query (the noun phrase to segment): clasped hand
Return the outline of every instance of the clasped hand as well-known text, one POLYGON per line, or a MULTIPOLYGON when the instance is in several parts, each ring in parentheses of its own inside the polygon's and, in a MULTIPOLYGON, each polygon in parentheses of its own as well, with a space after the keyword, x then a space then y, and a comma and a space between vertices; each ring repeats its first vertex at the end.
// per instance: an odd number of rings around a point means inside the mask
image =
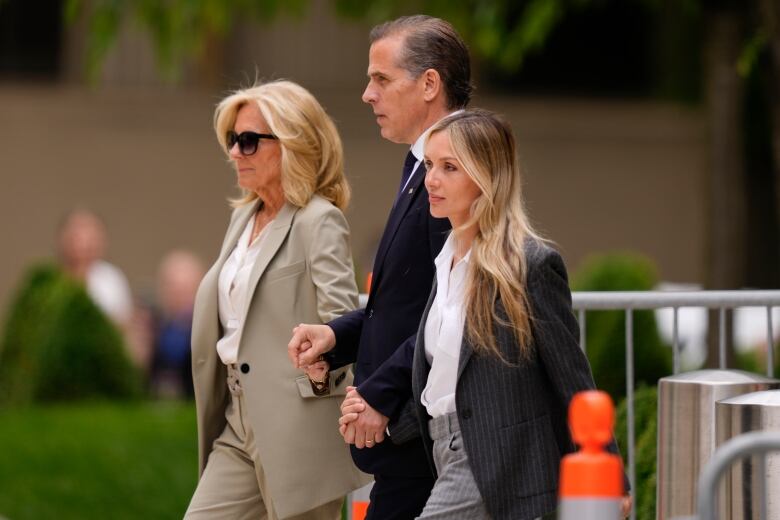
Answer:
MULTIPOLYGON (((347 395, 341 406, 342 416, 339 420, 339 430, 347 444, 354 444, 357 448, 372 447, 385 439, 385 431, 389 419, 373 408, 360 396, 355 387, 349 386, 347 390, 347 395)), ((293 366, 304 371, 311 380, 321 380, 324 373, 328 371, 329 365, 322 359, 322 355, 334 348, 336 341, 335 334, 329 326, 320 324, 300 324, 293 329, 293 335, 288 345, 288 355, 293 366)))
POLYGON ((339 420, 339 430, 346 443, 354 444, 356 448, 361 449, 365 447, 370 448, 376 444, 384 441, 386 428, 388 424, 388 418, 369 405, 360 395, 355 387, 349 386, 344 400, 341 406, 342 416, 339 420))

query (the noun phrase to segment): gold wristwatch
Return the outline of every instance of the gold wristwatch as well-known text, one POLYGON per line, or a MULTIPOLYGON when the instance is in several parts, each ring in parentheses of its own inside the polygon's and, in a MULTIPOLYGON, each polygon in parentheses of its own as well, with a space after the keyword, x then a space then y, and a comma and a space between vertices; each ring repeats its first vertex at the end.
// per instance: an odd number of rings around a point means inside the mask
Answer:
POLYGON ((316 381, 308 377, 313 393, 317 396, 323 396, 329 394, 329 372, 325 372, 325 376, 323 381, 316 381))

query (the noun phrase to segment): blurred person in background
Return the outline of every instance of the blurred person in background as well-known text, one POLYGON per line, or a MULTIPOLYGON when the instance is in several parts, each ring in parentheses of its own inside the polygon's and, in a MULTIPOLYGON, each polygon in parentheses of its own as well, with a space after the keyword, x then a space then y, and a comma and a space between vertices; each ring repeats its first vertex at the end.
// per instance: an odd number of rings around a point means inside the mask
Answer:
POLYGON ((67 213, 60 226, 58 236, 58 255, 64 271, 74 278, 84 283, 88 293, 97 306, 121 328, 126 329, 132 317, 133 309, 133 298, 127 279, 121 270, 104 259, 107 243, 105 226, 100 218, 94 213, 86 209, 77 209, 67 213))
POLYGON ((233 202, 234 209, 219 256, 202 281, 195 300, 192 340, 193 371, 199 440, 200 478, 185 519, 250 518, 339 519, 345 494, 370 480, 356 469, 336 427, 340 414, 339 403, 352 379, 348 367, 330 372, 315 363, 307 375, 302 375, 288 362, 286 348, 291 329, 300 322, 324 323, 356 308, 357 299, 347 223, 342 211, 349 202, 350 188, 344 175, 342 144, 334 123, 313 96, 301 86, 288 81, 276 81, 237 91, 219 103, 213 120, 217 138, 234 167, 244 196, 233 202))
POLYGON ((128 354, 135 365, 145 373, 148 369, 152 352, 147 313, 135 303, 129 283, 123 272, 104 258, 107 247, 107 232, 103 222, 94 212, 80 207, 68 213, 60 225, 57 239, 58 255, 61 267, 71 277, 83 283, 91 299, 104 314, 109 317, 121 332, 128 354))
POLYGON ((193 253, 183 250, 174 250, 167 254, 161 262, 158 273, 157 302, 154 322, 154 350, 149 375, 151 391, 156 397, 193 398, 191 352, 191 337, 192 315, 196 291, 203 277, 205 270, 201 261, 193 253))

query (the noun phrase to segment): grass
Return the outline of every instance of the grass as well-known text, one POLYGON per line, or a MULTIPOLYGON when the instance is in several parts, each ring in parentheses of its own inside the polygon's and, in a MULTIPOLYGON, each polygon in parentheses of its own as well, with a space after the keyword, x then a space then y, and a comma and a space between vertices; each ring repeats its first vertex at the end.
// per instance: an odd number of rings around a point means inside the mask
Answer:
POLYGON ((0 409, 0 516, 11 520, 40 519, 180 519, 185 511, 197 481, 197 450, 194 406, 190 403, 142 402, 133 404, 100 403, 7 409, 0 409))

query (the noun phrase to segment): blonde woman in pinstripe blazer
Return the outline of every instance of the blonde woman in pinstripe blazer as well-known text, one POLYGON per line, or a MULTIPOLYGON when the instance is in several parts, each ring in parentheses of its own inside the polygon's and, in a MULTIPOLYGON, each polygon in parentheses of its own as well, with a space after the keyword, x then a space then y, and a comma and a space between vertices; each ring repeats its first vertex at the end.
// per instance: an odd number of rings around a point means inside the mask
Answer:
MULTIPOLYGON (((569 401, 576 392, 595 388, 588 361, 577 345, 578 326, 573 316, 565 266, 559 254, 534 233, 524 212, 513 134, 508 124, 489 112, 472 110, 452 115, 433 127, 425 148, 426 180, 432 216, 450 218, 453 230, 436 261, 437 276, 420 325, 413 356, 411 390, 418 425, 411 425, 402 410, 389 428, 390 438, 396 444, 421 434, 438 478, 420 519, 533 519, 550 513, 556 509, 559 459, 574 449, 566 422, 569 401)), ((342 424, 354 420, 365 405, 350 393, 342 408, 342 424)))

